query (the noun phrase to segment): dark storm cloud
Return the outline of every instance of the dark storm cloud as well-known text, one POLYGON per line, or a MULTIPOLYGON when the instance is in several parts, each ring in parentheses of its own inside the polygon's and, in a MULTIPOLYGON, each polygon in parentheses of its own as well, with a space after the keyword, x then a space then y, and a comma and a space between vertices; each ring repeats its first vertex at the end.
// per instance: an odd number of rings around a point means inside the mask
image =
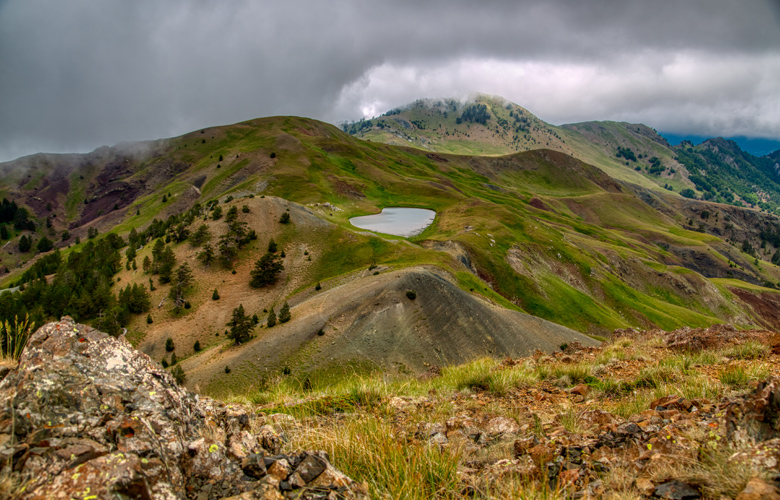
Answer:
POLYGON ((717 135, 736 133, 754 136, 780 136, 780 33, 776 2, 723 0, 630 2, 595 1, 477 2, 462 0, 405 1, 324 0, 273 2, 182 0, 156 1, 21 0, 0 2, 0 160, 40 150, 66 151, 91 149, 102 144, 172 135, 211 125, 276 114, 298 114, 335 122, 373 114, 421 97, 462 96, 474 91, 501 94, 555 123, 588 119, 632 119, 671 131, 717 135))

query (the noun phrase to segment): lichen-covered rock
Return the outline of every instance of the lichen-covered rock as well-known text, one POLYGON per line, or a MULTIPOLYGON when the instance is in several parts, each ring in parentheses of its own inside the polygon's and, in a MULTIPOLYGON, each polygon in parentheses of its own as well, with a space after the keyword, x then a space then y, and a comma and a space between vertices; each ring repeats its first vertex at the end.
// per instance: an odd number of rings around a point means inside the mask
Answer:
POLYGON ((343 498, 361 498, 366 490, 330 466, 324 453, 266 457, 280 452, 282 437, 271 425, 262 427, 259 434, 252 433, 251 411, 240 405, 227 405, 198 395, 178 386, 172 376, 155 362, 122 339, 114 338, 65 317, 60 322, 47 324, 32 335, 16 369, 10 371, 0 382, 0 467, 20 485, 17 497, 24 499, 144 498, 149 499, 213 499, 250 494, 247 498, 285 498, 285 493, 298 494, 302 488, 343 498), (272 468, 279 469, 286 465, 287 475, 295 481, 282 483, 264 473, 272 468), (322 475, 330 470, 330 480, 322 475))

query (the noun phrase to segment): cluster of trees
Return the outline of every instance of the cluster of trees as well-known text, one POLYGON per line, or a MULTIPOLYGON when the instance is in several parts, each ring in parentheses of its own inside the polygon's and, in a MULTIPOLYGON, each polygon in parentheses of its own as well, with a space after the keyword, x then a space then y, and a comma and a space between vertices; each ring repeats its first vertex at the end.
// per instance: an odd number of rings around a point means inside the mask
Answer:
POLYGON ((5 198, 0 203, 0 224, 4 225, 11 222, 16 230, 26 230, 35 231, 35 225, 33 221, 29 219, 29 212, 23 207, 18 207, 16 203, 5 198))
POLYGON ((665 167, 662 165, 661 161, 656 155, 649 159, 650 165, 648 169, 648 174, 658 174, 664 171, 665 167))
POLYGON ((255 263, 254 269, 250 273, 250 285, 254 288, 259 288, 274 284, 278 278, 278 276, 284 269, 281 257, 276 254, 278 248, 275 242, 272 238, 269 242, 268 251, 259 259, 255 263))
POLYGON ((617 150, 616 157, 621 158, 621 157, 627 160, 636 162, 637 158, 634 152, 630 148, 626 148, 618 146, 617 150))
POLYGON ((361 119, 361 120, 354 122, 347 122, 342 124, 342 130, 350 135, 354 135, 367 129, 372 128, 373 124, 372 120, 361 119))
POLYGON ((706 143, 695 148, 689 143, 683 143, 676 149, 678 161, 687 167, 689 174, 689 178, 702 193, 702 199, 742 206, 742 200, 770 211, 775 211, 780 205, 780 184, 776 180, 772 161, 767 158, 759 158, 742 151, 733 141, 724 141, 716 144, 706 143), (758 188, 768 197, 766 201, 759 200, 755 193, 758 188))
POLYGON ((485 125, 490 118, 490 115, 486 105, 482 104, 473 104, 464 109, 460 117, 456 119, 456 123, 459 124, 463 122, 479 123, 485 125))
POLYGON ((87 242, 81 250, 73 250, 65 260, 58 250, 40 259, 26 271, 18 283, 19 291, 0 294, 0 320, 14 321, 14 318, 28 316, 36 329, 50 318, 58 318, 64 315, 69 315, 82 322, 95 320, 96 327, 111 334, 119 334, 134 311, 145 311, 144 286, 126 288, 116 295, 111 290, 114 275, 119 271, 121 259, 119 251, 125 243, 120 236, 110 234, 103 238, 87 242), (50 283, 46 281, 46 275, 56 274, 50 283))
MULTIPOLYGON (((237 344, 241 344, 246 342, 251 339, 251 331, 259 322, 257 315, 249 317, 241 303, 232 313, 231 320, 227 325, 231 328, 226 335, 237 344)), ((291 313, 289 305, 286 300, 280 309, 278 316, 272 306, 270 310, 266 322, 268 328, 274 327, 277 323, 285 323, 291 320, 291 313)))

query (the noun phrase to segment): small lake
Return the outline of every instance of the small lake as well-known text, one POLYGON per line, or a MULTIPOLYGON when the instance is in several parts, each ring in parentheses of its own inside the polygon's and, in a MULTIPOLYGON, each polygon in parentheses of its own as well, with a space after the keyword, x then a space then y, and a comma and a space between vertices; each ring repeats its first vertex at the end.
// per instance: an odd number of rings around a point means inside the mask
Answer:
POLYGON ((354 217, 350 219, 350 223, 354 226, 359 228, 386 234, 407 237, 415 236, 420 233, 431 224, 434 220, 436 212, 431 210, 414 208, 388 207, 390 208, 384 208, 380 214, 364 216, 354 217))

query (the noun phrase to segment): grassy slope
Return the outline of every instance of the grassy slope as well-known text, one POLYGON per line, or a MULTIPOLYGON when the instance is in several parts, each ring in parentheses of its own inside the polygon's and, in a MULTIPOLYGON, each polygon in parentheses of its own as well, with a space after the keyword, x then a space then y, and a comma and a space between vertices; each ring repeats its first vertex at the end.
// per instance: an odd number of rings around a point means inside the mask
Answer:
MULTIPOLYGON (((202 199, 265 184, 265 193, 302 203, 331 203, 341 209, 324 215, 331 222, 348 230, 350 216, 378 212, 382 207, 397 205, 423 207, 438 211, 436 225, 414 240, 455 240, 469 250, 480 277, 489 284, 475 290, 495 292, 520 309, 582 331, 603 331, 618 327, 654 324, 669 328, 685 324, 710 324, 737 311, 720 300, 711 306, 668 283, 635 288, 616 275, 615 265, 623 260, 638 268, 666 269, 664 250, 646 242, 658 239, 707 248, 701 234, 679 229, 632 195, 607 191, 591 180, 583 179, 578 165, 571 171, 559 170, 560 158, 545 159, 532 151, 516 158, 474 159, 458 156, 431 156, 422 151, 356 140, 329 126, 300 118, 275 118, 194 133, 173 141, 175 154, 194 164, 194 173, 207 174, 202 199), (545 265, 524 274, 513 269, 506 256, 513 248, 521 254, 538 254, 545 265), (532 197, 545 201, 553 210, 540 210, 528 204, 532 197), (257 174, 239 182, 234 178, 251 166, 257 174), (226 157, 218 170, 215 165, 220 154, 226 157), (198 140, 205 134, 206 144, 198 140)), ((364 252, 326 239, 323 262, 337 273, 347 272, 368 261, 354 258, 364 252)), ((371 260, 401 265, 425 262, 427 258, 386 257, 372 254, 371 260)), ((148 198, 137 203, 146 209, 158 202, 148 198)), ((323 279, 323 273, 311 279, 323 279)))
MULTIPOLYGON (((264 193, 303 204, 330 203, 339 209, 319 214, 337 228, 316 237, 303 231, 285 236, 289 241, 318 247, 313 263, 288 295, 312 286, 316 283, 375 263, 397 266, 431 263, 442 266, 458 278, 462 287, 487 296, 496 301, 583 332, 602 333, 618 327, 703 325, 742 315, 742 311, 696 273, 693 278, 675 272, 680 263, 652 241, 662 241, 707 250, 715 238, 682 229, 631 194, 623 192, 602 172, 552 151, 535 151, 502 158, 477 158, 455 155, 432 155, 421 150, 358 140, 329 125, 304 118, 276 117, 198 131, 167 141, 162 155, 137 164, 133 176, 146 179, 152 189, 123 210, 115 228, 122 233, 190 205, 230 194, 264 193), (385 243, 399 238, 356 237, 348 220, 351 216, 377 212, 385 206, 418 206, 438 211, 435 224, 411 242, 455 241, 467 250, 478 276, 473 275, 446 254, 410 245, 385 243), (170 178, 154 177, 162 160, 189 166, 170 178), (201 187, 201 195, 193 195, 196 179, 201 187), (170 200, 163 205, 161 195, 170 193, 170 200), (704 294, 694 291, 704 285, 704 294)), ((204 303, 211 294, 210 287, 194 291, 192 303, 204 303)), ((244 253, 244 262, 253 262, 263 250, 260 245, 244 253)), ((225 281, 237 280, 245 284, 248 266, 239 277, 224 276, 225 281)), ((147 282, 147 276, 135 276, 137 283, 147 282)), ((146 328, 139 320, 137 331, 146 328)))
POLYGON ((675 160, 676 152, 662 141, 653 130, 641 125, 613 122, 589 122, 560 126, 549 125, 520 106, 495 96, 478 95, 470 103, 445 106, 440 102, 418 101, 404 108, 397 114, 379 117, 368 121, 368 126, 360 122, 352 132, 357 136, 371 141, 410 146, 443 153, 471 155, 499 155, 544 148, 560 151, 597 166, 616 179, 658 190, 668 183, 676 191, 695 186, 686 179, 686 168, 675 160), (484 104, 492 115, 485 125, 474 123, 455 123, 463 108, 473 104, 484 104), (667 169, 664 173, 651 175, 646 171, 652 156, 658 156, 667 169), (629 162, 616 156, 617 146, 630 148, 637 154, 647 155, 629 162))

